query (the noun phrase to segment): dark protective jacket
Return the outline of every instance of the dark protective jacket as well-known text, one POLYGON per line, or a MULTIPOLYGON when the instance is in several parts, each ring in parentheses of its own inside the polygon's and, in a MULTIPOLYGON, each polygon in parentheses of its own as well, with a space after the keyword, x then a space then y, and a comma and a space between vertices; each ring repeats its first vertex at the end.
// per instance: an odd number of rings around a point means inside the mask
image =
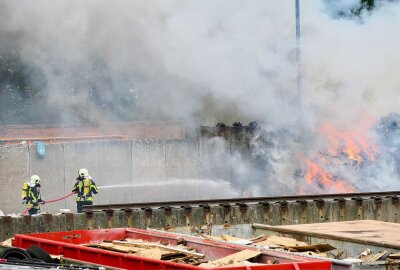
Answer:
POLYGON ((74 186, 72 190, 72 192, 76 192, 77 196, 76 201, 79 202, 89 202, 93 201, 93 194, 97 194, 98 193, 98 189, 95 183, 92 179, 87 179, 77 178, 77 181, 74 186))
POLYGON ((41 187, 40 184, 37 184, 33 187, 30 186, 25 182, 23 186, 22 193, 22 198, 25 202, 28 207, 32 207, 38 209, 40 209, 40 207, 39 203, 43 201, 41 198, 40 187, 41 187))

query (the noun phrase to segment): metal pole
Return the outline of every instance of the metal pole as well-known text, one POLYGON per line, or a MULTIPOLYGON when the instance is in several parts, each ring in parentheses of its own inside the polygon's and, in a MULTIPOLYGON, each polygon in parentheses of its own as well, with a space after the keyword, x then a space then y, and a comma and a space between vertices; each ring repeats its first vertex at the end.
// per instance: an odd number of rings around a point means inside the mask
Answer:
POLYGON ((299 108, 300 110, 301 108, 301 102, 302 88, 301 67, 301 45, 300 40, 301 36, 300 27, 300 0, 295 0, 296 16, 296 54, 297 74, 297 100, 299 108))

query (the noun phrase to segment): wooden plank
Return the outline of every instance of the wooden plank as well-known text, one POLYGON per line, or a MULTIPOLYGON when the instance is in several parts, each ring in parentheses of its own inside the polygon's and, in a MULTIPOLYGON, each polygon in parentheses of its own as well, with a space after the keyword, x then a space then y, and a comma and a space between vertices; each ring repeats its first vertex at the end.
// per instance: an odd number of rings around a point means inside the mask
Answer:
POLYGON ((207 267, 205 268, 217 267, 234 264, 237 263, 251 259, 260 255, 261 253, 260 251, 250 250, 242 250, 242 251, 235 253, 219 259, 202 264, 200 264, 200 267, 207 267))
POLYGON ((136 255, 147 258, 158 259, 156 260, 161 260, 162 256, 162 252, 161 250, 157 248, 152 248, 154 249, 143 249, 134 254, 136 255))
POLYGON ((325 252, 333 250, 337 249, 336 248, 326 243, 321 243, 323 244, 306 245, 302 246, 292 246, 287 248, 292 249, 299 251, 314 251, 325 252))
POLYGON ((380 252, 376 254, 368 256, 366 257, 368 258, 361 258, 364 262, 368 262, 369 263, 374 262, 387 257, 388 253, 389 252, 385 251, 381 253, 380 252))
POLYGON ((286 247, 288 248, 293 247, 297 248, 299 246, 306 246, 307 244, 303 242, 297 241, 297 240, 293 238, 283 237, 279 236, 271 235, 266 240, 256 243, 256 245, 263 245, 271 247, 286 247))
POLYGON ((103 249, 116 251, 126 253, 135 253, 140 251, 141 249, 141 248, 130 246, 116 245, 112 243, 102 242, 103 243, 93 244, 84 244, 84 246, 90 247, 94 247, 103 249))
POLYGON ((249 240, 253 243, 256 243, 264 241, 267 239, 267 235, 266 237, 263 233, 262 235, 260 235, 256 237, 249 239, 247 240, 249 240))
POLYGON ((392 259, 400 259, 400 253, 392 253, 394 254, 390 254, 388 257, 392 259))
POLYGON ((396 223, 378 221, 374 220, 360 220, 356 221, 350 221, 336 222, 322 223, 306 224, 290 225, 272 226, 273 228, 280 229, 285 229, 293 234, 312 235, 333 239, 340 239, 371 244, 376 243, 394 248, 400 248, 400 224, 396 223))
POLYGON ((159 244, 147 242, 130 240, 128 241, 113 241, 113 243, 115 243, 123 245, 136 247, 143 248, 155 248, 153 247, 159 248, 163 250, 171 251, 181 253, 187 255, 193 255, 199 258, 202 258, 206 255, 192 251, 182 248, 170 246, 167 246, 159 244))

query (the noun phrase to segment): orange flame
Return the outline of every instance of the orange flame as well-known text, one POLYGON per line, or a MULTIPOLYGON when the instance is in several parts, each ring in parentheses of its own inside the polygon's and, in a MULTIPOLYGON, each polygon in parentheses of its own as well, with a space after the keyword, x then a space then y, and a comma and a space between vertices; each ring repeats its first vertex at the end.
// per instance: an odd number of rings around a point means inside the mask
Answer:
POLYGON ((363 157, 365 157, 370 161, 375 161, 376 157, 379 152, 377 146, 364 136, 361 135, 361 133, 365 133, 365 130, 360 132, 354 131, 340 131, 336 129, 330 124, 325 124, 320 127, 319 131, 325 136, 328 142, 328 153, 331 155, 339 155, 342 153, 346 154, 349 159, 359 164, 364 161, 363 157))
MULTIPOLYGON (((318 157, 314 157, 312 162, 310 159, 303 158, 306 168, 304 176, 305 183, 315 188, 317 184, 320 189, 331 192, 353 192, 356 190, 353 186, 343 179, 338 178, 331 173, 329 168, 336 165, 344 165, 348 164, 346 160, 351 161, 351 165, 358 169, 362 167, 362 164, 366 162, 370 163, 375 161, 379 153, 378 148, 366 135, 375 121, 369 117, 365 117, 366 121, 363 122, 359 121, 357 126, 352 130, 340 130, 335 128, 329 123, 321 125, 318 131, 325 139, 327 144, 325 151, 321 151, 318 157), (344 162, 343 164, 338 164, 337 161, 344 162)), ((304 187, 300 187, 299 192, 304 191, 304 187)))
POLYGON ((306 175, 305 173, 304 178, 309 185, 314 184, 314 181, 323 186, 325 190, 328 190, 332 192, 355 192, 355 188, 348 184, 344 181, 340 179, 335 179, 331 173, 327 172, 323 169, 316 163, 309 160, 305 160, 307 168, 306 175))

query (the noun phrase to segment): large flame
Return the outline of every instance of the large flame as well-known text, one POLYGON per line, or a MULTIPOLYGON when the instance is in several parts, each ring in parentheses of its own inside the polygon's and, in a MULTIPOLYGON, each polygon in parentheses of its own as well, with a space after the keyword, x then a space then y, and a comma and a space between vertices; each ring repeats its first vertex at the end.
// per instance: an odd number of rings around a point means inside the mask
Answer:
POLYGON ((358 165, 365 161, 369 161, 374 162, 379 152, 377 146, 364 134, 367 134, 368 130, 363 129, 359 131, 351 130, 340 131, 336 129, 330 124, 324 124, 319 128, 319 132, 327 139, 328 147, 328 152, 330 155, 337 156, 343 154, 347 155, 348 159, 355 162, 358 165))
POLYGON ((312 185, 317 184, 322 190, 330 192, 338 192, 342 193, 347 192, 354 192, 355 188, 341 179, 337 179, 330 173, 325 170, 319 165, 316 163, 306 159, 305 162, 307 169, 304 178, 308 185, 312 185))
MULTIPOLYGON (((331 124, 327 123, 320 126, 318 133, 323 137, 326 144, 326 149, 322 149, 317 155, 310 158, 302 158, 305 166, 305 170, 303 175, 307 187, 308 185, 313 190, 325 191, 334 193, 339 192, 355 192, 357 189, 348 181, 341 176, 331 172, 334 171, 340 171, 334 169, 340 166, 348 166, 345 168, 355 173, 366 163, 369 164, 375 161, 379 153, 378 148, 368 137, 367 135, 372 125, 372 121, 369 121, 368 125, 363 124, 363 127, 358 127, 353 130, 340 130, 336 128, 331 124)), ((305 188, 301 187, 299 192, 303 193, 305 188)))

